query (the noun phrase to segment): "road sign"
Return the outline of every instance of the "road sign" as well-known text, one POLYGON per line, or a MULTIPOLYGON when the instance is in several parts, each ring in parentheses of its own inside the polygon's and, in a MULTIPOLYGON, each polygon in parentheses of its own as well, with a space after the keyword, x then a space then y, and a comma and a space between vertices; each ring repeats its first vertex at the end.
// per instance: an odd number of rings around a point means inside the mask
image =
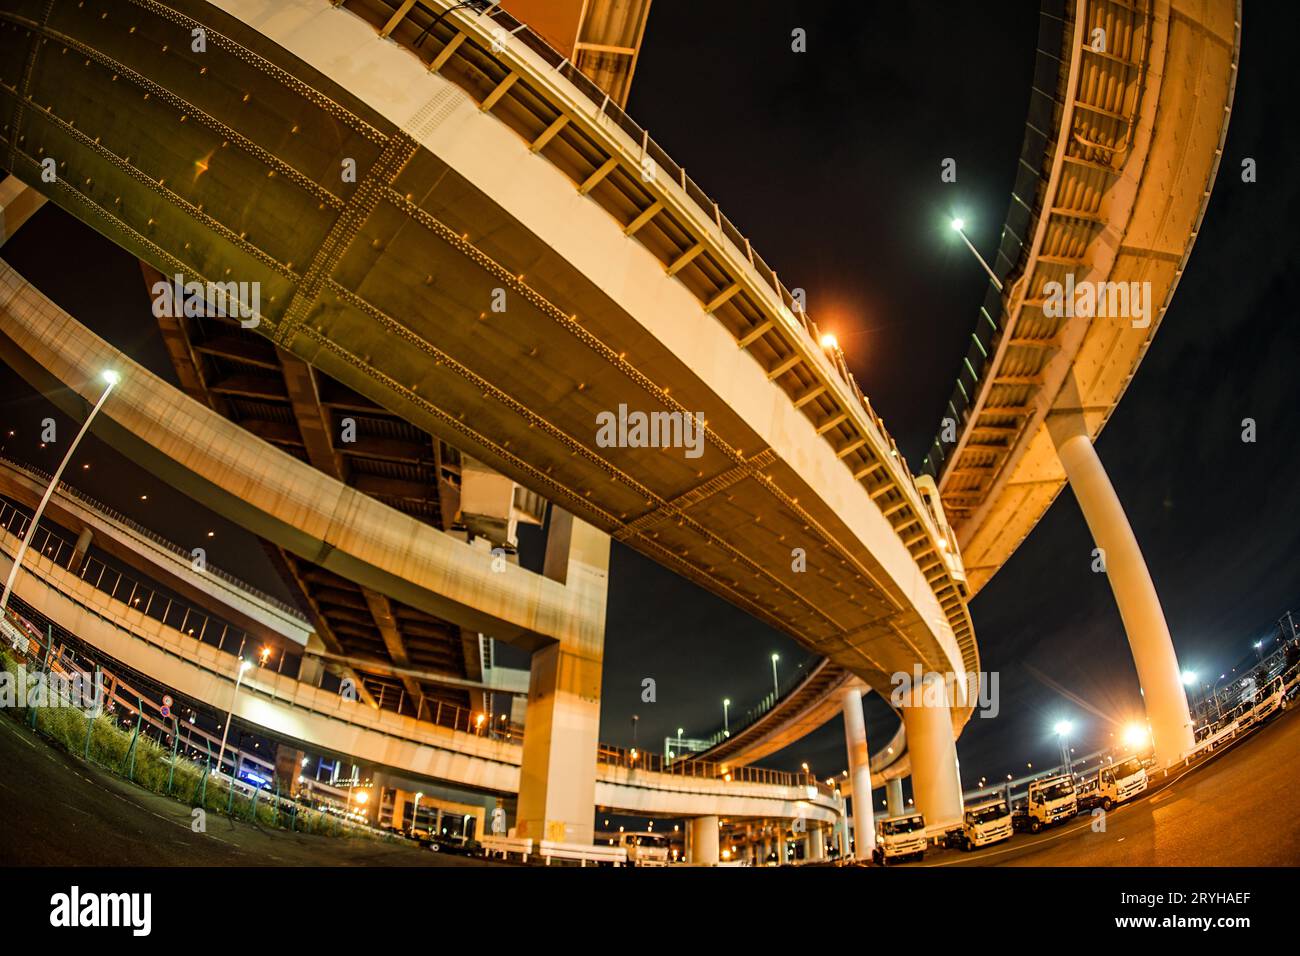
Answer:
POLYGON ((164 695, 162 701, 164 708, 170 708, 174 704, 173 698, 169 695, 164 695))
POLYGON ((171 716, 171 711, 169 706, 165 705, 160 708, 160 713, 163 718, 167 718, 171 716))

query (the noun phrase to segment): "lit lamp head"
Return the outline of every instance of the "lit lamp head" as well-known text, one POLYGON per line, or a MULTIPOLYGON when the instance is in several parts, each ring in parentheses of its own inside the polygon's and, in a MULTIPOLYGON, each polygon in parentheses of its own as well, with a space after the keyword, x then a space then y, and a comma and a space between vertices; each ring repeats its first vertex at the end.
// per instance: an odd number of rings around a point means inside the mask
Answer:
POLYGON ((1054 728, 1056 733, 1060 736, 1066 736, 1072 731, 1072 723, 1067 720, 1061 720, 1056 723, 1054 728))
POLYGON ((838 348, 838 343, 835 335, 829 332, 823 334, 820 339, 820 344, 822 348, 828 351, 832 351, 838 348))
POLYGON ((105 383, 110 386, 115 386, 120 383, 121 378, 119 373, 113 370, 105 370, 102 374, 102 378, 105 383))
POLYGON ((959 232, 963 229, 965 224, 963 219, 958 217, 952 219, 950 224, 952 229, 959 232))
POLYGON ((1125 746, 1136 749, 1145 745, 1148 739, 1148 732, 1146 728, 1140 724, 1133 723, 1126 726, 1123 733, 1122 740, 1125 746))
POLYGON ((1196 673, 1190 670, 1187 670, 1182 672, 1182 681, 1186 687, 1194 684, 1197 678, 1196 673))

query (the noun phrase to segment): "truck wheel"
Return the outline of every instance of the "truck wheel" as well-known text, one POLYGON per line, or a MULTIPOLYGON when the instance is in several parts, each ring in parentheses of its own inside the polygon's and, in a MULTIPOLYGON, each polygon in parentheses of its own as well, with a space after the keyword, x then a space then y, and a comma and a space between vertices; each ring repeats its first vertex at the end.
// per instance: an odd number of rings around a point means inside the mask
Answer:
POLYGON ((1037 834, 1041 829, 1042 823, 1036 818, 1030 821, 1030 829, 1031 833, 1037 834))
POLYGON ((1102 803, 1104 810, 1108 812, 1113 809, 1114 805, 1114 801, 1110 797, 1106 797, 1102 803))

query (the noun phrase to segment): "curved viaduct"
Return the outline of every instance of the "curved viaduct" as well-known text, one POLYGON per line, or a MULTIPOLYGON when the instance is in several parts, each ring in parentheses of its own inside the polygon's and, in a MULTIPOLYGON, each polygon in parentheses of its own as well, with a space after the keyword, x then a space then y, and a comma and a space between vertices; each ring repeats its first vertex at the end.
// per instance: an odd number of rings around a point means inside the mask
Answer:
MULTIPOLYGON (((137 673, 147 675, 183 698, 232 708, 236 717, 287 743, 484 793, 518 795, 523 751, 519 744, 366 705, 308 681, 272 669, 252 668, 242 679, 240 694, 234 694, 238 657, 140 609, 98 575, 96 583, 43 550, 25 563, 14 592, 35 611, 137 673)), ((834 790, 772 770, 728 777, 710 772, 673 773, 644 768, 605 747, 596 770, 595 804, 602 810, 633 814, 795 819, 833 825, 840 819, 839 802, 834 790)), ((233 611, 273 619, 282 615, 261 596, 230 579, 213 583, 212 603, 226 616, 233 611)), ((97 545, 113 551, 112 539, 127 540, 122 528, 104 520, 83 502, 61 490, 55 496, 61 513, 98 527, 97 545)), ((7 574, 23 528, 8 510, 0 530, 0 568, 7 574)), ((140 550, 131 558, 144 574, 172 576, 167 556, 140 550)), ((0 489, 17 497, 27 490, 24 472, 0 462, 0 489)))
MULTIPOLYGON (((960 545, 972 597, 988 582, 1037 524, 1068 481, 1051 427, 1091 444, 1112 415, 1161 324, 1191 254, 1218 170, 1232 106, 1240 45, 1241 11, 1237 0, 1151 0, 1145 4, 1097 0, 1045 0, 1041 11, 1039 52, 1016 183, 989 284, 951 399, 922 469, 937 479, 942 505, 960 545), (1080 284, 1150 283, 1150 312, 1144 316, 1053 315, 1049 283, 1065 284, 1067 274, 1080 284)), ((784 700, 727 755, 733 763, 753 760, 792 741, 792 734, 836 713, 833 696, 815 701, 784 700)), ((1170 683, 1172 651, 1160 663, 1138 668, 1144 687, 1170 683)), ((1139 580, 1147 575, 1139 555, 1115 575, 1139 580)), ((1146 629, 1120 601, 1129 634, 1146 629)), ((1152 589, 1145 599, 1148 621, 1160 613, 1152 589)), ((1181 716, 1163 734, 1169 740, 1182 740, 1181 716)), ((1162 616, 1148 628, 1157 633, 1164 627, 1162 616)))
MULTIPOLYGON (((322 0, 127 1, 0 2, 0 147, 12 172, 162 273, 200 282, 256 282, 256 332, 339 382, 743 608, 882 691, 895 671, 979 672, 959 552, 936 499, 923 493, 836 352, 822 349, 814 326, 773 272, 679 166, 563 59, 496 9, 481 17, 441 2, 332 4, 322 0), (605 446, 597 440, 597 415, 620 409, 703 418, 700 453, 605 446)), ((164 407, 195 422, 199 416, 175 396, 155 396, 144 369, 133 369, 104 411, 103 431, 131 448, 187 445, 165 471, 221 514, 271 530, 281 546, 365 576, 370 587, 425 603, 450 620, 474 616, 478 596, 501 597, 474 558, 420 530, 427 552, 396 559, 346 525, 368 504, 304 474, 310 497, 274 479, 293 470, 259 439, 203 420, 223 441, 215 453, 144 413, 164 407), (243 471, 234 496, 223 488, 233 462, 243 471), (461 558, 479 583, 458 579, 461 558), (413 586, 410 572, 434 574, 413 586)), ((529 597, 469 625, 530 645, 575 639, 591 661, 593 606, 569 592, 513 573, 529 597)), ((65 384, 86 395, 102 348, 73 352, 11 309, 4 326, 28 361, 44 349, 65 384)), ((952 701, 951 727, 961 730, 973 701, 952 701)), ((577 696, 598 697, 598 674, 577 696)))

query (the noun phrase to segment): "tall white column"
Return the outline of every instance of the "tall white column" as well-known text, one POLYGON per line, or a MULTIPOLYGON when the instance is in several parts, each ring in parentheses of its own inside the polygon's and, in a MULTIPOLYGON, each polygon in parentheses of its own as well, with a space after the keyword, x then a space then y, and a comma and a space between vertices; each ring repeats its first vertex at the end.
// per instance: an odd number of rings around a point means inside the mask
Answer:
POLYGON ((896 777, 888 780, 886 786, 887 812, 890 817, 902 815, 905 811, 903 796, 902 777, 896 777))
MULTIPOLYGON (((518 805, 518 836, 542 840, 590 844, 594 838, 595 782, 603 653, 604 613, 588 613, 584 618, 601 623, 567 640, 546 645, 533 653, 523 742, 518 805)), ((583 604, 603 610, 607 594, 610 541, 607 534, 555 507, 552 511, 543 573, 566 584, 583 604)))
POLYGON ((952 728, 947 686, 938 674, 929 674, 919 686, 911 688, 908 705, 902 708, 911 768, 916 809, 924 815, 927 825, 956 821, 962 819, 963 807, 958 762, 952 728))
POLYGON ((719 835, 719 819, 716 815, 694 818, 690 821, 691 853, 690 862, 705 865, 717 865, 720 860, 719 835))
POLYGON ((1091 441, 1083 414, 1074 411, 1051 415, 1047 424, 1060 460, 1096 544, 1103 554, 1106 572, 1120 612, 1139 677, 1157 762, 1166 767, 1178 761, 1183 753, 1195 746, 1193 726, 1173 644, 1154 584, 1129 521, 1091 441))
POLYGON ((808 858, 814 861, 820 861, 825 859, 826 839, 826 834, 820 823, 812 826, 810 830, 809 841, 810 853, 808 858))
POLYGON ((871 779, 868 745, 860 689, 851 686, 842 692, 841 698, 852 792, 852 806, 854 837, 854 857, 860 860, 869 860, 875 845, 871 779))

